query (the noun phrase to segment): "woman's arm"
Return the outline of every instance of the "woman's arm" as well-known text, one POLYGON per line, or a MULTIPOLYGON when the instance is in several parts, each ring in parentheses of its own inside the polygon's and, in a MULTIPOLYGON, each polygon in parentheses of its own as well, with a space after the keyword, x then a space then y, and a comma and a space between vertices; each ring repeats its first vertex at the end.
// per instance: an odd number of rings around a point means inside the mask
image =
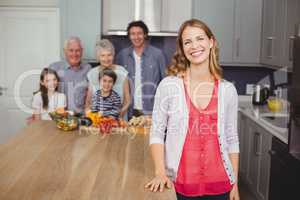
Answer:
POLYGON ((238 200, 240 199, 239 195, 238 184, 238 176, 239 160, 239 153, 230 153, 229 156, 233 169, 235 177, 236 177, 236 181, 233 186, 233 187, 230 193, 230 200, 238 200))
POLYGON ((165 187, 170 188, 172 187, 172 181, 167 177, 165 169, 164 145, 166 136, 166 131, 168 119, 169 101, 170 97, 169 96, 169 92, 168 81, 162 80, 159 85, 156 92, 153 110, 152 117, 152 122, 150 134, 150 146, 152 157, 154 162, 155 170, 155 177, 149 182, 144 186, 154 192, 159 191, 163 191, 165 187))
POLYGON ((151 144, 150 148, 152 157, 154 162, 155 172, 155 176, 150 182, 145 185, 145 188, 147 188, 151 190, 152 192, 156 192, 158 191, 163 192, 163 191, 165 187, 170 188, 172 187, 172 183, 170 179, 166 176, 164 160, 164 145, 162 144, 151 144))
POLYGON ((123 101, 122 106, 120 110, 120 118, 123 118, 126 113, 127 112, 131 102, 130 92, 129 85, 129 81, 127 77, 126 78, 124 81, 123 88, 123 101))
POLYGON ((233 172, 236 179, 236 180, 230 193, 230 200, 238 200, 240 199, 239 195, 238 184, 238 179, 239 157, 239 141, 237 129, 238 103, 238 95, 236 90, 234 86, 232 84, 230 88, 227 92, 228 104, 228 106, 226 112, 227 112, 226 117, 226 123, 225 128, 226 138, 228 146, 229 159, 230 159, 232 167, 233 167, 233 172))

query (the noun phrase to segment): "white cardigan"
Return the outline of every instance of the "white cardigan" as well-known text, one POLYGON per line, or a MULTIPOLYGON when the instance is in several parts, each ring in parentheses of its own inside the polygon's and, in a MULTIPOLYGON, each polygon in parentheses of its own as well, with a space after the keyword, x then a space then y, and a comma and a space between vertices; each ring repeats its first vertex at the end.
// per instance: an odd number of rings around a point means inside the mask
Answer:
MULTIPOLYGON (((152 124, 150 132, 150 144, 164 144, 165 150, 165 163, 167 176, 169 176, 173 182, 176 178, 183 147, 187 132, 188 126, 189 114, 185 96, 183 80, 174 76, 170 76, 163 79, 158 86, 155 97, 155 101, 152 116, 152 124)), ((238 95, 233 84, 224 80, 219 80, 218 101, 218 138, 220 146, 221 154, 225 170, 232 185, 235 181, 235 179, 232 166, 229 157, 229 153, 239 153, 239 143, 237 131, 238 95)))

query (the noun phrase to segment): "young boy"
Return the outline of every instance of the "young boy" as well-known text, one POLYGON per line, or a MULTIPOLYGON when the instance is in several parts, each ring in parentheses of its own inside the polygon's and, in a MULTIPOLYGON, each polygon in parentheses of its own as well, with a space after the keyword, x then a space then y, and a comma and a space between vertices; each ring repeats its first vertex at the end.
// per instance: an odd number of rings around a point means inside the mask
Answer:
POLYGON ((103 69, 99 74, 100 90, 97 90, 94 94, 92 98, 92 102, 91 111, 94 112, 100 112, 104 116, 110 116, 115 118, 116 120, 119 116, 119 110, 121 106, 121 99, 119 95, 114 91, 112 90, 113 86, 116 81, 117 77, 116 73, 113 70, 109 69, 103 69))

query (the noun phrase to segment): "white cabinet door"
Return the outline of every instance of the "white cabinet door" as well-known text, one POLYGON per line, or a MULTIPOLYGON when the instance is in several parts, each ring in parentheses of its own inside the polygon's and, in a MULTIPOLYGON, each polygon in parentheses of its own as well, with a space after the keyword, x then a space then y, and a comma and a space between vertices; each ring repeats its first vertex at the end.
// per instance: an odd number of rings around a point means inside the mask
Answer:
POLYGON ((233 51, 233 60, 235 63, 250 64, 258 64, 260 61, 261 33, 262 13, 262 6, 263 0, 253 0, 249 1, 241 0, 236 0, 235 19, 234 40, 233 51))
POLYGON ((295 25, 300 22, 300 1, 298 0, 285 0, 286 4, 285 15, 285 28, 281 29, 284 31, 283 49, 282 56, 281 65, 284 66, 291 68, 293 63, 293 44, 295 32, 295 25))
MULTIPOLYGON (((270 175, 270 159, 269 150, 271 150, 272 134, 260 126, 254 121, 248 118, 247 123, 247 130, 248 128, 247 136, 248 136, 247 140, 247 144, 242 144, 247 148, 246 153, 240 156, 246 157, 247 162, 246 173, 246 177, 242 180, 246 180, 246 184, 247 184, 251 192, 256 196, 258 200, 268 200, 269 185, 270 175)), ((241 157, 242 163, 245 158, 241 157)), ((244 172, 240 175, 244 176, 244 172)))
POLYGON ((243 113, 239 112, 238 119, 238 126, 239 124, 238 131, 239 135, 240 151, 240 155, 239 170, 239 174, 242 178, 243 180, 245 176, 247 171, 248 146, 249 138, 248 130, 247 119, 245 115, 243 113))
POLYGON ((271 158, 269 154, 270 149, 271 151, 272 141, 272 134, 261 127, 257 125, 257 132, 261 137, 262 143, 261 141, 261 146, 259 146, 259 155, 260 153, 259 159, 260 157, 259 164, 259 168, 257 176, 258 183, 256 187, 257 194, 259 198, 259 200, 268 200, 269 192, 270 169, 271 165, 271 158))
POLYGON ((264 0, 263 8, 263 23, 262 40, 261 63, 276 66, 280 66, 280 57, 282 52, 283 38, 283 30, 284 20, 285 0, 264 0))
POLYGON ((235 0, 226 0, 226 2, 218 0, 193 0, 193 17, 203 21, 210 27, 212 31, 215 35, 218 42, 219 42, 220 52, 220 61, 223 65, 223 63, 233 63, 233 44, 234 34, 235 0))
POLYGON ((103 13, 102 15, 103 19, 102 18, 103 31, 106 33, 110 31, 122 31, 126 30, 127 26, 128 23, 134 20, 135 20, 135 16, 139 16, 141 14, 139 13, 135 13, 135 0, 121 0, 123 1, 117 0, 104 0, 102 1, 103 13))
POLYGON ((179 29, 181 24, 185 21, 192 18, 192 1, 190 0, 183 0, 185 1, 179 0, 163 0, 162 3, 161 25, 161 31, 170 32, 178 32, 179 29))
POLYGON ((0 137, 0 143, 5 142, 21 128, 25 126, 26 119, 30 114, 27 112, 30 107, 33 92, 38 89, 39 81, 39 74, 42 68, 46 67, 50 63, 59 59, 59 33, 59 13, 57 8, 11 8, 0 8, 0 87, 6 88, 0 97, 0 122, 1 126, 0 137))

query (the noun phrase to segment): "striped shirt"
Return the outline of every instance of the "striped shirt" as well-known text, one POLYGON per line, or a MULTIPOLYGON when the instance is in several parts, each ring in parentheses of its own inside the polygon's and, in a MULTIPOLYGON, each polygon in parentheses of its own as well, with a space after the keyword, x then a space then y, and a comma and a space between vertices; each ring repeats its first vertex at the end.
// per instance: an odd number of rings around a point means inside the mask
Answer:
POLYGON ((112 90, 110 95, 106 97, 101 96, 101 90, 97 90, 94 94, 92 98, 92 104, 91 111, 94 112, 102 112, 100 113, 104 116, 111 116, 115 118, 118 118, 119 116, 119 110, 121 106, 121 99, 119 95, 114 91, 112 90))

